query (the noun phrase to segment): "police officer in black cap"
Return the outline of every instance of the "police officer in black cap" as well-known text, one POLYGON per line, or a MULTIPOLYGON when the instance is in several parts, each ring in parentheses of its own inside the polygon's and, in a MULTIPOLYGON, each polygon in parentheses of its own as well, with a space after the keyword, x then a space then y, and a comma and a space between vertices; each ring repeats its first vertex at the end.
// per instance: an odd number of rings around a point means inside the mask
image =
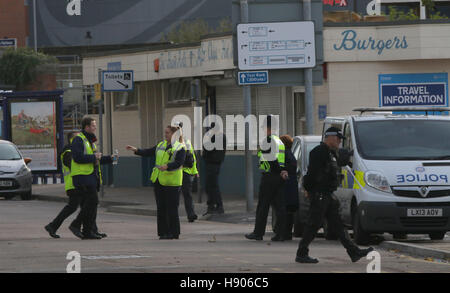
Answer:
MULTIPOLYGON (((297 251, 296 262, 303 263, 318 263, 317 259, 311 258, 308 254, 308 247, 315 237, 317 232, 322 225, 324 218, 326 218, 331 230, 335 231, 340 241, 347 251, 352 261, 355 262, 361 258, 366 256, 374 248, 362 249, 358 248, 349 238, 348 233, 346 233, 342 220, 339 213, 339 201, 333 193, 337 188, 339 184, 339 178, 338 174, 339 170, 336 152, 339 148, 343 136, 340 130, 335 127, 331 127, 326 130, 324 142, 311 151, 309 162, 308 171, 304 178, 303 184, 306 191, 305 194, 310 200, 310 208, 309 217, 304 232, 297 251)), ((339 163, 344 166, 345 163, 339 163)))

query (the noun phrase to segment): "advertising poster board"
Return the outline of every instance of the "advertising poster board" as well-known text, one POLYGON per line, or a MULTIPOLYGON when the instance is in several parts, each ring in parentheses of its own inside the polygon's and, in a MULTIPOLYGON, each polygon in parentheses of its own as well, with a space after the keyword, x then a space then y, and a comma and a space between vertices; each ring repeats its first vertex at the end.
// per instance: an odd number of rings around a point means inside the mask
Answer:
POLYGON ((10 100, 10 107, 11 135, 11 141, 17 145, 24 157, 29 157, 33 159, 29 166, 32 171, 54 171, 58 170, 58 160, 57 156, 58 150, 57 146, 56 105, 56 101, 14 101, 10 100))

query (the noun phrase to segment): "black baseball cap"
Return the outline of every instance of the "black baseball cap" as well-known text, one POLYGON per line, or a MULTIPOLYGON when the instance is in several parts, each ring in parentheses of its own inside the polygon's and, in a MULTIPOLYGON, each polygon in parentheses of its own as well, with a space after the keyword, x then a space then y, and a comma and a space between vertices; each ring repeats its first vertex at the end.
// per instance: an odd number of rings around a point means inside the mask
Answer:
POLYGON ((325 137, 330 136, 337 136, 341 139, 345 138, 344 137, 342 134, 341 130, 335 127, 331 127, 326 130, 324 135, 325 137))

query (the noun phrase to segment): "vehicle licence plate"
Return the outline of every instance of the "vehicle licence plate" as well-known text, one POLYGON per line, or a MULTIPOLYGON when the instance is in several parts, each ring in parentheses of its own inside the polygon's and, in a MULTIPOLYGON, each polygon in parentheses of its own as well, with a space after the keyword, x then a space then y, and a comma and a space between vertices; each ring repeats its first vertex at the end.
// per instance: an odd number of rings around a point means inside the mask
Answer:
POLYGON ((12 182, 13 181, 0 181, 0 186, 3 187, 11 187, 13 185, 12 182))
POLYGON ((442 217, 443 211, 442 209, 438 209, 428 208, 427 209, 421 208, 417 208, 413 209, 408 209, 407 212, 407 216, 410 217, 442 217))

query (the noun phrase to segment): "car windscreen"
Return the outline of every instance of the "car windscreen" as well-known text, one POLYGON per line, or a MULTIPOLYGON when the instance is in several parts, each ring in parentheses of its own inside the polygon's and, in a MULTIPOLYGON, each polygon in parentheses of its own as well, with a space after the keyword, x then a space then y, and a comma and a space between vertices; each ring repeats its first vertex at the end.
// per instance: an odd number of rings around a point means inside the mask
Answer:
POLYGON ((379 160, 450 160, 450 121, 438 120, 425 120, 394 120, 372 121, 361 121, 355 122, 355 130, 357 147, 359 152, 364 159, 379 160))
POLYGON ((21 158, 21 156, 17 150, 14 146, 10 144, 6 144, 2 143, 1 145, 0 143, 0 160, 20 160, 21 158))

